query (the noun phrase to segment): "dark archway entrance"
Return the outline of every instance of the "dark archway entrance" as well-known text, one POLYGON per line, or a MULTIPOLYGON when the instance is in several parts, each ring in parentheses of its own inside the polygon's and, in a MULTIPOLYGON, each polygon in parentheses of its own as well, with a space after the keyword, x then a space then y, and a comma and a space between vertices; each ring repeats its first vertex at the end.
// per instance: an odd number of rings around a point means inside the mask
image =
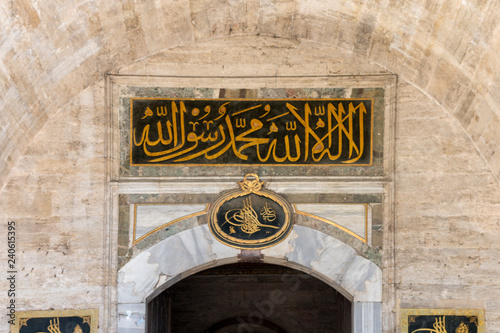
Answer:
POLYGON ((246 262, 221 266, 204 271, 186 278, 175 284, 148 302, 147 309, 147 333, 183 332, 188 333, 306 333, 351 333, 351 302, 329 285, 305 273, 285 267, 267 264, 246 262))

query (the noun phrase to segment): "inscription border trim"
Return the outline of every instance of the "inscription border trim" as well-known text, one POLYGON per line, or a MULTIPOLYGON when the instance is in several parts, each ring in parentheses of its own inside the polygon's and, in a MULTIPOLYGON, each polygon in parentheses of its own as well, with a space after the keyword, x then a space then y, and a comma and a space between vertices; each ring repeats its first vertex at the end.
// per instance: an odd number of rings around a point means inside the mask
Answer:
POLYGON ((407 331, 409 330, 408 316, 412 315, 421 316, 426 316, 424 315, 433 316, 478 316, 478 333, 485 333, 485 309, 401 309, 401 333, 411 333, 407 331))

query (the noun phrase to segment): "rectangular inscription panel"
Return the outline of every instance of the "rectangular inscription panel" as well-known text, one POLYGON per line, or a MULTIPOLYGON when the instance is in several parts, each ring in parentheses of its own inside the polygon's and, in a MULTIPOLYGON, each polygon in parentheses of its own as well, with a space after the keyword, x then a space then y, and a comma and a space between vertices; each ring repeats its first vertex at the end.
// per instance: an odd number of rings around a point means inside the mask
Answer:
POLYGON ((371 166, 373 158, 373 99, 246 99, 130 98, 130 166, 150 165, 270 165, 334 165, 371 166))
POLYGON ((484 310, 462 309, 402 309, 402 319, 401 333, 429 332, 442 333, 484 333, 484 310))
POLYGON ((11 333, 66 333, 98 333, 98 309, 84 309, 82 310, 58 310, 36 311, 17 312, 14 326, 12 326, 11 333))

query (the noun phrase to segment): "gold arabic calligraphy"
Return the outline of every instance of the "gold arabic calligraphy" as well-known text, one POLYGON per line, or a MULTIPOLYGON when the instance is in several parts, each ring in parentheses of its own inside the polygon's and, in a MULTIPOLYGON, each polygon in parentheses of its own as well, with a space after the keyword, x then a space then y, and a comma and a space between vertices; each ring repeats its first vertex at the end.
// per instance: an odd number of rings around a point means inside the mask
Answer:
MULTIPOLYGON (((48 333, 61 333, 60 326, 59 318, 57 317, 52 320, 50 320, 47 329, 49 331, 48 333)), ((81 333, 83 332, 80 326, 77 324, 73 331, 73 333, 81 333)), ((39 333, 46 333, 48 332, 36 332, 39 333)))
POLYGON ((236 162, 263 163, 329 163, 356 164, 359 160, 371 162, 371 100, 310 100, 297 102, 289 100, 263 102, 219 101, 220 106, 213 101, 197 100, 162 100, 153 105, 150 100, 133 99, 131 135, 132 164, 197 163, 227 163, 228 158, 236 162))
MULTIPOLYGON (((433 329, 429 328, 427 328, 417 329, 411 332, 412 333, 419 332, 420 331, 428 333, 447 333, 447 331, 445 327, 445 317, 439 317, 435 319, 435 323, 433 325, 433 329)), ((467 325, 466 325, 462 322, 459 326, 455 331, 455 333, 469 333, 469 330, 467 325)))
MULTIPOLYGON (((279 229, 279 227, 274 225, 264 224, 259 221, 258 215, 251 205, 251 200, 249 196, 248 198, 243 200, 243 207, 240 209, 235 209, 227 211, 225 215, 225 220, 223 224, 228 223, 234 226, 239 227, 241 231, 250 235, 256 232, 261 230, 261 228, 268 228, 279 229)), ((266 204, 261 211, 261 215, 265 221, 271 222, 275 220, 276 216, 274 210, 266 204)))

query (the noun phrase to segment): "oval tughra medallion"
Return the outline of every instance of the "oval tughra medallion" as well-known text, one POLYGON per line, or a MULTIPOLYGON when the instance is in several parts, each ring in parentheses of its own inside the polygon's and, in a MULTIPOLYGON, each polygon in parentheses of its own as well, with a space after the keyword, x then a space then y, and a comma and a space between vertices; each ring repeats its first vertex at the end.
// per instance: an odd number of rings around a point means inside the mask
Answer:
POLYGON ((209 227, 214 236, 223 243, 232 247, 244 249, 260 249, 272 246, 284 240, 291 231, 293 224, 293 216, 290 204, 283 198, 275 193, 262 188, 264 181, 261 182, 256 174, 248 174, 240 184, 240 188, 226 193, 217 199, 211 207, 209 218, 209 227), (248 180, 251 176, 254 180, 248 180))

